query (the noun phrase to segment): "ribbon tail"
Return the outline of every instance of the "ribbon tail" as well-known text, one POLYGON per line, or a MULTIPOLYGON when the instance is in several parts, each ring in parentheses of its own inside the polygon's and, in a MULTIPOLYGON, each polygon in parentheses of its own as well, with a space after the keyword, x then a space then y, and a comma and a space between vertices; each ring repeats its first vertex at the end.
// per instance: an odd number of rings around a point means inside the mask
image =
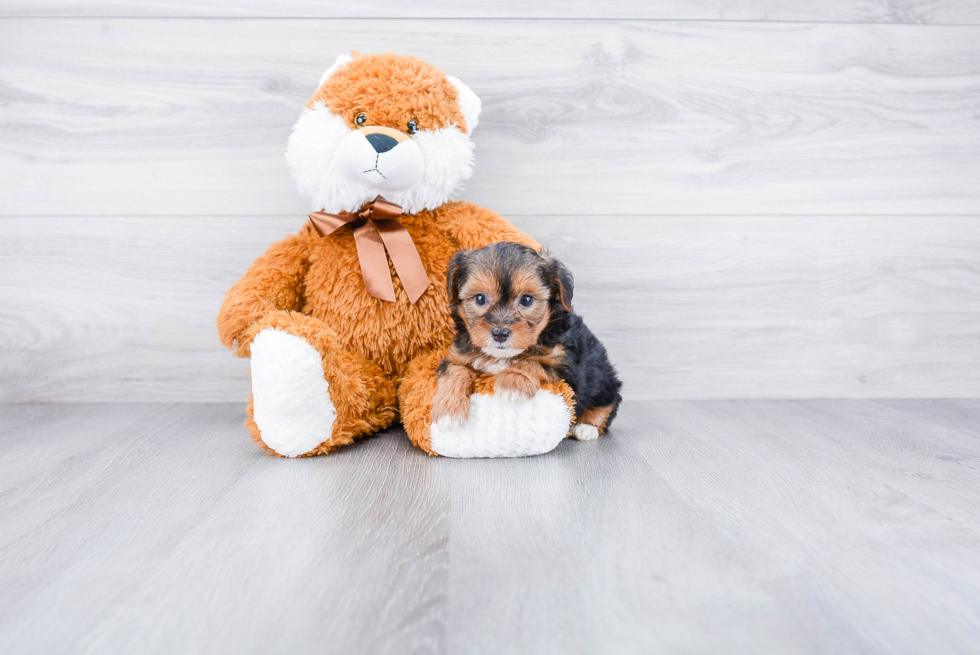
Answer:
POLYGON ((430 284, 426 270, 410 234, 404 226, 396 219, 374 221, 381 239, 389 254, 403 286, 410 300, 414 304, 424 293, 430 284))
POLYGON ((366 221, 363 225, 356 227, 353 232, 363 279, 367 291, 371 296, 390 303, 395 301, 395 295, 384 244, 378 230, 371 221, 366 221))

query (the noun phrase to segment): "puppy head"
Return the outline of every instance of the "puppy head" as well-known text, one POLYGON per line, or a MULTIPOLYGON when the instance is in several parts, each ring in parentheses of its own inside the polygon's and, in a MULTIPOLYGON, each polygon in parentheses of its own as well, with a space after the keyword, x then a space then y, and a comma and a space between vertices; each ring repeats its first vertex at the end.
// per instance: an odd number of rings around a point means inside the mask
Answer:
POLYGON ((473 145, 469 134, 476 127, 480 111, 480 99, 460 81, 418 58, 389 54, 355 56, 341 55, 322 77, 319 86, 293 129, 285 156, 301 193, 311 198, 313 209, 331 212, 355 211, 378 195, 401 206, 406 214, 442 206, 461 182, 473 175, 473 145))
POLYGON ((453 315, 459 329, 466 331, 472 344, 488 355, 499 358, 512 358, 539 342, 548 327, 564 320, 571 308, 573 282, 571 274, 561 263, 546 254, 542 256, 529 247, 511 242, 501 242, 478 250, 457 252, 451 260, 447 272, 447 289, 453 315))

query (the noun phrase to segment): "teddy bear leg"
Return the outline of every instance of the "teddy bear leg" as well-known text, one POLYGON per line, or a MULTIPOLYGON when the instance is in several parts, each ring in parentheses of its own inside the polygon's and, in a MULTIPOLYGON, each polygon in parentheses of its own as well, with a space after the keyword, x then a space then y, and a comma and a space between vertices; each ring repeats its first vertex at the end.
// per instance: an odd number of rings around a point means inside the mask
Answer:
POLYGON ((574 411, 573 391, 563 382, 546 384, 529 400, 517 404, 494 396, 494 376, 484 375, 477 379, 471 399, 468 419, 457 427, 445 428, 433 424, 431 413, 432 400, 437 390, 437 368, 445 352, 435 352, 422 356, 412 362, 398 389, 402 421, 411 442, 431 454, 460 458, 513 457, 541 454, 553 450, 568 434, 574 411))
POLYGON ((341 347, 333 330, 316 319, 292 312, 276 312, 258 324, 250 346, 251 358, 252 394, 248 407, 246 424, 254 440, 271 453, 284 457, 296 457, 327 453, 362 436, 389 427, 397 416, 395 384, 379 366, 341 347))

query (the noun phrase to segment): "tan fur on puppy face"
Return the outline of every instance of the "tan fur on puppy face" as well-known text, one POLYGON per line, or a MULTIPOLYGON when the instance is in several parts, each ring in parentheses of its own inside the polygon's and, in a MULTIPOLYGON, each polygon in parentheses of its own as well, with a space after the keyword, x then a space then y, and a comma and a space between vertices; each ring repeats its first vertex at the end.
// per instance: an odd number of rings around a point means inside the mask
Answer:
POLYGON ((432 130, 456 124, 465 134, 468 129, 458 101, 458 92, 442 70, 419 59, 388 53, 370 55, 356 55, 354 60, 330 76, 311 98, 307 106, 312 107, 320 100, 332 112, 342 117, 353 129, 357 129, 356 118, 361 112, 367 115, 366 124, 386 127, 405 132, 409 121, 416 121, 420 130, 432 130))
POLYGON ((469 265, 465 280, 460 286, 458 308, 473 344, 488 353, 501 349, 521 352, 536 344, 541 333, 547 325, 550 318, 549 302, 550 292, 538 259, 527 257, 518 261, 511 259, 504 261, 494 256, 486 256, 476 255, 469 265), (495 341, 491 331, 495 328, 510 329, 510 338, 502 344, 495 341), (523 303, 529 298, 530 305, 523 303))

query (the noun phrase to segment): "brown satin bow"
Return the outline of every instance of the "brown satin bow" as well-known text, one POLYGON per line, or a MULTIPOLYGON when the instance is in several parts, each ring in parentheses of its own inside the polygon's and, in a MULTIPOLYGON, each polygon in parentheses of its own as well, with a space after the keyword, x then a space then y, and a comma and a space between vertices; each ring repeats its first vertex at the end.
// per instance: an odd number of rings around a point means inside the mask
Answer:
POLYGON ((414 304, 423 294, 430 283, 424 266, 409 232, 398 220, 403 210, 399 205, 386 201, 380 194, 375 200, 364 205, 357 213, 343 212, 339 214, 316 212, 309 214, 310 221, 322 238, 347 224, 363 221, 353 226, 353 234, 365 287, 371 296, 386 301, 395 302, 395 294, 386 255, 386 248, 410 301, 414 304))

